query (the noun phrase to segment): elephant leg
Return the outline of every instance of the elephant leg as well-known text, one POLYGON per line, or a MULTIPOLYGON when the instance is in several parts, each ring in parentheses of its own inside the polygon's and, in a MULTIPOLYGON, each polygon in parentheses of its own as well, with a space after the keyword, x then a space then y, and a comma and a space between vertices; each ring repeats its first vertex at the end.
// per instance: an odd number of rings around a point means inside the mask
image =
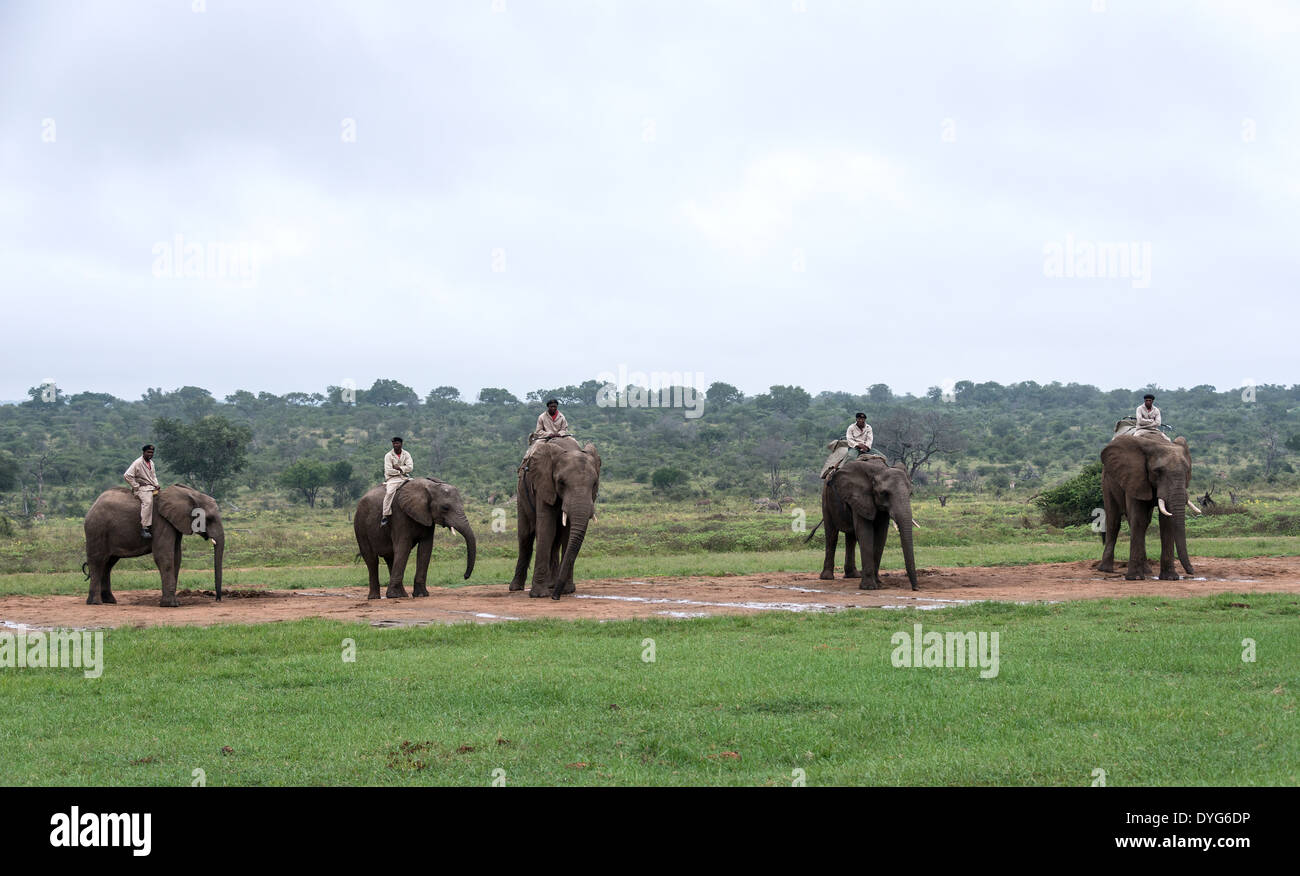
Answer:
POLYGON ((431 527, 428 535, 419 542, 417 548, 417 566, 414 581, 413 596, 418 597, 428 597, 429 593, 426 585, 428 568, 430 561, 434 537, 434 528, 431 527))
POLYGON ((872 573, 874 582, 878 586, 882 585, 879 572, 887 538, 890 519, 882 512, 872 523, 873 531, 872 573))
POLYGON ((831 524, 830 519, 826 519, 824 524, 825 552, 823 568, 819 577, 822 580, 834 580, 834 570, 835 556, 838 544, 839 531, 831 524))
POLYGON ((1180 575, 1176 572, 1174 563, 1175 557, 1175 539, 1172 519, 1161 514, 1159 518, 1158 527, 1161 540, 1160 580, 1180 580, 1180 575))
POLYGON ((1130 554, 1125 576, 1126 580, 1144 580, 1149 574, 1146 555, 1146 534, 1150 523, 1151 507, 1145 507, 1136 500, 1129 500, 1127 512, 1130 528, 1130 554))
POLYGON ((1103 555, 1101 562, 1098 567, 1099 572, 1114 572, 1114 554, 1123 514, 1120 504, 1111 497, 1107 495, 1104 500, 1105 529, 1103 555))
POLYGON ((103 604, 102 593, 102 584, 106 576, 105 562, 96 558, 88 559, 87 567, 90 577, 88 596, 85 604, 92 605, 103 604))
POLYGON ((551 578, 554 572, 551 564, 556 548, 556 530, 558 522, 548 508, 538 508, 534 572, 529 596, 535 598, 550 596, 551 578))
POLYGON ((399 538, 395 536, 393 540, 394 553, 390 566, 390 579, 386 594, 386 598, 407 598, 408 594, 404 586, 403 579, 406 566, 413 545, 409 537, 399 538))
POLYGON ((859 589, 879 590, 880 585, 873 570, 872 564, 874 556, 874 543, 872 522, 855 514, 854 519, 857 540, 861 551, 862 572, 859 589))
POLYGON ((176 594, 179 562, 179 546, 175 543, 181 537, 164 522, 160 524, 159 519, 155 517, 153 544, 153 556, 162 581, 162 594, 160 602, 161 607, 179 607, 179 601, 176 594))
POLYGON ((101 600, 105 604, 116 604, 117 602, 111 588, 111 573, 114 566, 118 562, 119 557, 109 557, 104 566, 100 589, 101 600))
POLYGON ((517 516, 518 526, 518 557, 515 571, 509 586, 509 591, 519 591, 523 590, 532 558, 536 533, 534 522, 521 510, 517 516))
POLYGON ((367 599, 379 599, 381 596, 379 588, 379 556, 369 551, 362 556, 367 568, 369 589, 367 599))
POLYGON ((845 533, 845 545, 844 578, 849 579, 860 578, 857 555, 858 547, 858 541, 852 522, 850 528, 845 533))

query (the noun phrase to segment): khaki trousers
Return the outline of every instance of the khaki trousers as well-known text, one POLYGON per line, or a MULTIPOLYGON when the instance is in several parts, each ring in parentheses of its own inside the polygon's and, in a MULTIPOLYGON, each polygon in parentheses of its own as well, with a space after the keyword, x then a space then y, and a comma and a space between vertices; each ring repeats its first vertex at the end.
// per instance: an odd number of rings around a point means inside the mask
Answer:
POLYGON ((385 494, 383 505, 382 516, 387 517, 391 516, 391 511, 394 495, 397 489, 409 479, 402 477, 394 477, 388 479, 384 482, 385 490, 385 494))
POLYGON ((151 527, 153 519, 154 489, 151 487, 135 491, 136 495, 141 503, 140 518, 142 528, 151 527))

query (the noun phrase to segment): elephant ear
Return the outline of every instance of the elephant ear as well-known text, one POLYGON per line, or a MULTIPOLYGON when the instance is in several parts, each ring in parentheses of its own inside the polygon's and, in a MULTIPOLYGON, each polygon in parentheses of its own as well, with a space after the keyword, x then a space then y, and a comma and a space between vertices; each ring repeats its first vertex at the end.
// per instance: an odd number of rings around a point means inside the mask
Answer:
POLYGON ((174 528, 184 535, 192 532, 193 510, 200 507, 199 494, 190 488, 179 484, 175 484, 160 491, 155 501, 155 510, 174 528))
POLYGON ((1119 482, 1126 494, 1141 501, 1150 501, 1154 496, 1148 476, 1145 453, 1137 438, 1122 436, 1111 441, 1102 451, 1101 455, 1104 471, 1119 482))
POLYGON ((529 461, 529 471, 530 481, 534 494, 534 507, 540 504, 554 505, 557 499, 557 494, 554 476, 555 458, 549 442, 535 452, 529 461))
POLYGON ((877 509, 872 492, 874 485, 873 476, 864 466, 860 469, 854 468, 850 477, 842 468, 831 480, 837 492, 856 514, 871 519, 875 518, 877 509))
POLYGON ((1173 444, 1181 446, 1182 454, 1190 469, 1191 461, 1190 452, 1186 438, 1181 435, 1173 440, 1173 444))
POLYGON ((601 458, 594 444, 588 443, 583 447, 583 452, 594 460, 596 472, 592 487, 592 498, 594 502, 598 494, 599 482, 599 478, 602 462, 601 458))
POLYGON ((407 516, 417 523, 425 527, 432 526, 433 519, 430 507, 430 491, 423 483, 411 480, 401 485, 394 496, 396 503, 407 516))

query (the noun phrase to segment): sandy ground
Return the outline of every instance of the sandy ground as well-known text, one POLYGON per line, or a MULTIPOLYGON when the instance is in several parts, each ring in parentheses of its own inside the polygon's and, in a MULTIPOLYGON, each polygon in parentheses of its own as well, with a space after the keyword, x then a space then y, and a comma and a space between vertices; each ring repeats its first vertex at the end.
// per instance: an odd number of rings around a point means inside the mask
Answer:
POLYGON ((1243 559, 1192 558, 1198 575, 1178 581, 1124 581, 1121 564, 1119 574, 1099 574, 1093 561, 1009 567, 930 568, 919 571, 919 591, 911 591, 902 573, 885 574, 883 590, 859 591, 856 580, 819 581, 817 573, 773 573, 716 577, 679 577, 578 581, 577 592, 557 602, 508 591, 504 583, 432 590, 430 597, 367 601, 365 587, 294 590, 231 590, 219 604, 210 591, 182 591, 180 608, 160 608, 158 590, 117 592, 118 605, 87 606, 84 596, 0 597, 0 629, 188 625, 273 622, 318 617, 388 626, 549 618, 616 619, 659 617, 696 617, 769 611, 823 612, 857 608, 936 608, 978 600, 1029 602, 1160 595, 1176 598, 1217 593, 1300 592, 1300 557, 1243 559))

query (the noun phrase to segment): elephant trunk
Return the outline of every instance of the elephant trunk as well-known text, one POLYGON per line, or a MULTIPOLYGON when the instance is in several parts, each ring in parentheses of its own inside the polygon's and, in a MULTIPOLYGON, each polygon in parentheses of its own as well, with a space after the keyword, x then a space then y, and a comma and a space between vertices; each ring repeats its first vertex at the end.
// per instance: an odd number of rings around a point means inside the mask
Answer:
POLYGON ((571 576, 579 552, 582 546, 589 521, 593 515, 593 505, 589 502, 574 502, 566 511, 569 528, 569 537, 563 555, 556 579, 553 583, 553 595, 558 596, 564 584, 571 576))
POLYGON ((913 524, 910 507, 904 507, 894 515, 894 521, 899 533, 900 543, 904 558, 906 571, 912 590, 918 590, 917 570, 914 556, 913 539, 913 524))
POLYGON ((216 601, 221 601, 222 597, 222 575, 224 552, 224 533, 217 536, 213 536, 214 548, 214 579, 215 595, 216 601))
POLYGON ((1158 498, 1158 504, 1162 512, 1170 518, 1176 552, 1180 562, 1188 574, 1194 574, 1188 551, 1186 537, 1186 508, 1189 502, 1186 487, 1176 486, 1158 498))
POLYGON ((466 569, 464 575, 464 579, 468 580, 472 574, 476 559, 476 538, 466 515, 462 513, 452 523, 452 528, 464 538, 466 544, 467 556, 466 569))

